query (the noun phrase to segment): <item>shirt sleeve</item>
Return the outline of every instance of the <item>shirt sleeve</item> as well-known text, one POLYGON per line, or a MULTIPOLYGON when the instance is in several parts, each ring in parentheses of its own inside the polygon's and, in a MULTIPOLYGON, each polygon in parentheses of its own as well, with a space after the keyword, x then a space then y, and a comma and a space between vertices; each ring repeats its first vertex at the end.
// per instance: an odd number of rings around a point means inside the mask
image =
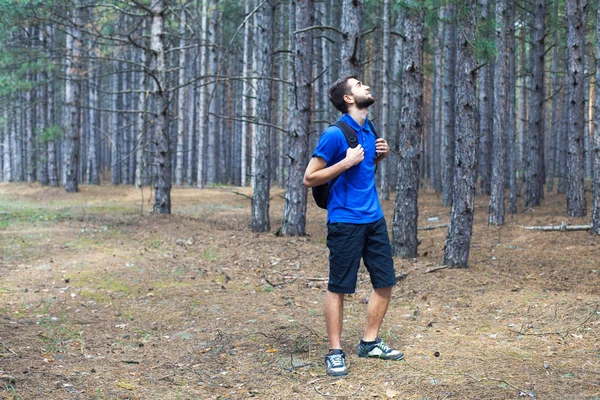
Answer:
POLYGON ((338 128, 334 126, 330 126, 325 130, 321 136, 318 144, 312 156, 315 157, 320 157, 324 159, 329 166, 335 163, 337 159, 339 159, 342 152, 346 151, 348 147, 343 132, 338 128))

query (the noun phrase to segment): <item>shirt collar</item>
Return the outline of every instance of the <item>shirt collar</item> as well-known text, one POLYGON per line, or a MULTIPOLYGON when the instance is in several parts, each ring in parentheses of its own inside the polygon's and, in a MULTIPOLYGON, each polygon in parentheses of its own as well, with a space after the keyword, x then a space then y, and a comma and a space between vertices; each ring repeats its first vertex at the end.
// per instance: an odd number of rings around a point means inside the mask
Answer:
POLYGON ((346 112, 341 118, 341 119, 353 128, 357 132, 363 129, 369 131, 368 118, 368 116, 365 120, 365 124, 362 126, 357 122, 348 114, 346 112))

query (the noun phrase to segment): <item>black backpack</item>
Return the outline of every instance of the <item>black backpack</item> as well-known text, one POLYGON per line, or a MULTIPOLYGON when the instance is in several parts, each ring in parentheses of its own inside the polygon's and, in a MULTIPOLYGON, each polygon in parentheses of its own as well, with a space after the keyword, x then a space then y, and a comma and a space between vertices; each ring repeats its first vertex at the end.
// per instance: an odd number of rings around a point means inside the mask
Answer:
MULTIPOLYGON (((331 187, 333 186, 339 177, 339 175, 330 181, 318 186, 312 187, 312 195, 318 207, 325 209, 327 209, 327 203, 331 187)), ((329 126, 335 126, 342 130, 345 136, 347 142, 350 148, 354 148, 358 145, 358 141, 356 131, 345 122, 341 120, 339 120, 329 126)), ((368 120, 369 125, 376 138, 378 138, 375 128, 371 121, 368 120)))

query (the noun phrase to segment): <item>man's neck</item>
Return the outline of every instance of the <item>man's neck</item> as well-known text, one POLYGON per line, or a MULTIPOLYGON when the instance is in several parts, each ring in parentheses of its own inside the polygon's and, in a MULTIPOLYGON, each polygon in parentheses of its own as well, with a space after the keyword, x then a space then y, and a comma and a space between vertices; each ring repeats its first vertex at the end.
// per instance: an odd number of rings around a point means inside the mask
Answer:
POLYGON ((363 126, 365 123, 368 113, 368 109, 359 109, 355 107, 351 107, 350 109, 349 107, 348 113, 359 125, 363 126))

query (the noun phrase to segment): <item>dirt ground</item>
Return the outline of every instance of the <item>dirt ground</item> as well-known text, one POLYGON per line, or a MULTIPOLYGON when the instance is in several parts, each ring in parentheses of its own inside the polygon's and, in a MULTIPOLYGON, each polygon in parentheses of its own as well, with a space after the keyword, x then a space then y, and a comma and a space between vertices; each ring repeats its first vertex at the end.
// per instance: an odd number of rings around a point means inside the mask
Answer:
MULTIPOLYGON (((488 197, 478 197, 469 269, 429 271, 441 262, 446 229, 420 231, 419 259, 395 259, 397 271, 408 275, 396 288, 380 335, 391 345, 405 351, 405 361, 393 362, 359 359, 355 353, 363 328, 370 285, 363 267, 357 292, 346 299, 343 345, 348 355, 350 376, 333 380, 324 373, 323 358, 327 345, 322 305, 326 286, 328 255, 325 245, 325 212, 309 202, 307 237, 291 238, 274 235, 281 224, 284 191, 272 190, 271 216, 272 234, 252 234, 248 188, 173 189, 173 215, 152 215, 149 188, 83 186, 77 195, 35 185, 1 184, 0 193, 0 399, 319 399, 323 398, 392 399, 600 399, 600 240, 587 232, 531 232, 519 225, 582 224, 589 220, 565 218, 565 196, 547 195, 542 206, 507 217, 507 225, 500 228, 486 226, 488 197)), ((449 214, 437 194, 425 191, 420 195, 419 226, 447 223, 449 214), (440 222, 426 222, 436 216, 440 222)), ((388 200, 383 204, 390 229, 394 203, 388 200)))

